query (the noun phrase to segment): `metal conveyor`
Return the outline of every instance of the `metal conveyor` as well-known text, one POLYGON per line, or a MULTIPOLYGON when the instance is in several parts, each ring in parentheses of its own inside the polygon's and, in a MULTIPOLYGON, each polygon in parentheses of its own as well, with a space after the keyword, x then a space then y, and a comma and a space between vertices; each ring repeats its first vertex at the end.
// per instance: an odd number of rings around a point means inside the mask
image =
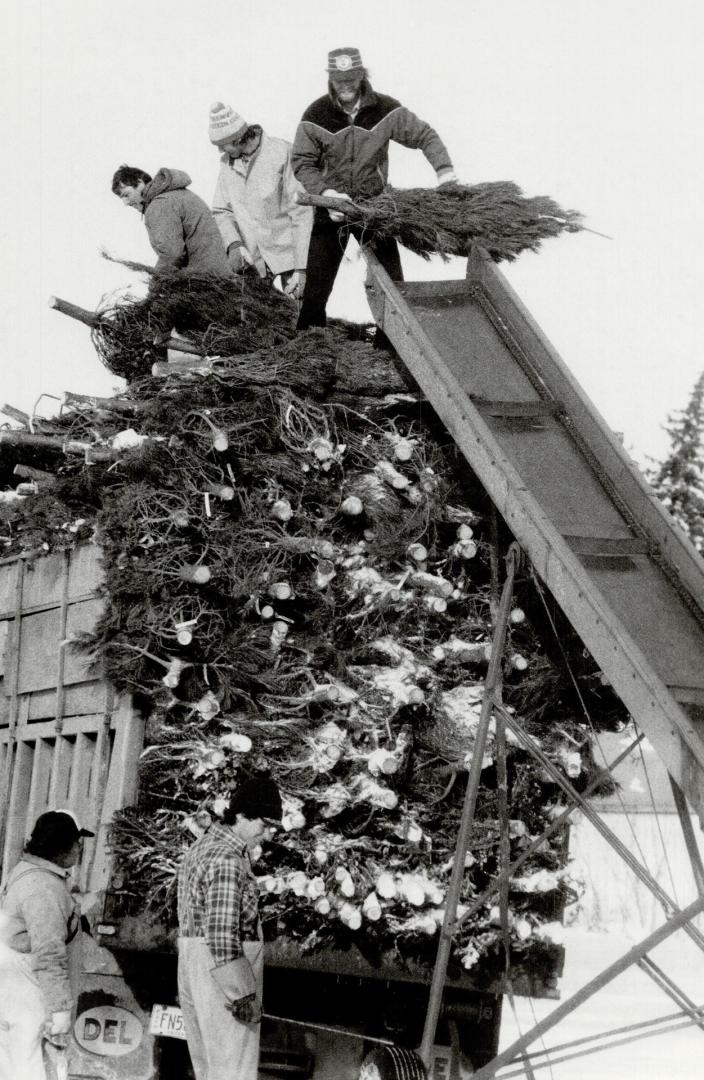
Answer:
POLYGON ((704 562, 682 531, 675 525, 620 444, 496 266, 479 250, 469 258, 467 280, 394 283, 367 248, 369 302, 378 325, 383 329, 571 623, 699 816, 704 821, 704 562))

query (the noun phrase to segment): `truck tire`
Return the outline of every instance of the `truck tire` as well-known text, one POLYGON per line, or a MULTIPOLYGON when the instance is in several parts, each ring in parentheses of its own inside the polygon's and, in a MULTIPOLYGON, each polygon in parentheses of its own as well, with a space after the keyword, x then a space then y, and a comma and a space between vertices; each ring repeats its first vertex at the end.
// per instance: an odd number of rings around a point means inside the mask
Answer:
POLYGON ((359 1080, 427 1080, 428 1074, 420 1057, 413 1051, 405 1048, 393 1046, 387 1046, 374 1049, 365 1058, 360 1067, 359 1080))

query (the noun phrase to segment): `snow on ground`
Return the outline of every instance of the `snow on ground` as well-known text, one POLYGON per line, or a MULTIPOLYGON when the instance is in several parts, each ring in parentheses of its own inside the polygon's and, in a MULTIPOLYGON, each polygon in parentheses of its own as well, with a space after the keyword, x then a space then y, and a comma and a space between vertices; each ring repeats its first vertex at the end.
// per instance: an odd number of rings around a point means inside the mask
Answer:
MULTIPOLYGON (((585 821, 577 822, 572 838, 573 871, 583 881, 584 895, 565 933, 566 964, 561 986, 561 1001, 565 1000, 665 921, 660 907, 623 862, 585 821)), ((538 1080, 698 1080, 704 1077, 704 1030, 692 1026, 535 1071, 538 1080)), ((640 968, 632 967, 604 988, 529 1048, 533 1051, 608 1030, 679 1012, 679 1008, 640 968)), ((677 817, 671 814, 660 815, 658 822, 653 814, 606 814, 602 817, 646 866, 662 887, 683 907, 697 897, 677 817)), ((704 952, 681 930, 651 953, 651 958, 699 1007, 704 1005, 704 952)), ((508 1000, 504 1003, 501 1050, 553 1011, 557 1002, 516 1000, 517 1020, 513 1017, 508 1000)), ((704 932, 704 918, 697 919, 697 927, 704 932)))
MULTIPOLYGON (((700 1080, 704 1075, 704 1031, 692 1026, 667 1035, 661 1035, 538 1070, 535 1076, 552 1080, 700 1080)), ((575 1039, 679 1011, 678 1007, 638 968, 631 968, 544 1036, 543 1043, 537 1042, 531 1049, 555 1046, 575 1039)), ((561 988, 563 1001, 633 946, 632 942, 619 934, 597 933, 574 928, 565 932, 567 959, 561 988)), ((704 1004, 704 956, 685 935, 679 934, 652 953, 652 958, 699 1005, 704 1004)), ((523 1033, 550 1013, 557 1003, 519 998, 516 1002, 519 1023, 523 1033)), ((501 1049, 511 1044, 519 1033, 509 1005, 505 1001, 502 1026, 501 1049)))

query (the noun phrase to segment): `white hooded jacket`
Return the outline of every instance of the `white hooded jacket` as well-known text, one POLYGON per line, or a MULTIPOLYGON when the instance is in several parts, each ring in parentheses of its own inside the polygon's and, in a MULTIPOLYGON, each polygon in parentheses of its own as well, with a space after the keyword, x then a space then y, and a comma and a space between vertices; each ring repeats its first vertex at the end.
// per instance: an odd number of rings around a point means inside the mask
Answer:
POLYGON ((290 160, 291 146, 284 140, 267 136, 263 131, 259 146, 250 159, 233 159, 223 153, 213 204, 213 213, 226 249, 234 243, 245 247, 259 273, 263 276, 267 268, 275 275, 305 268, 313 218, 312 208, 300 205, 296 198, 304 189, 293 173, 290 160))

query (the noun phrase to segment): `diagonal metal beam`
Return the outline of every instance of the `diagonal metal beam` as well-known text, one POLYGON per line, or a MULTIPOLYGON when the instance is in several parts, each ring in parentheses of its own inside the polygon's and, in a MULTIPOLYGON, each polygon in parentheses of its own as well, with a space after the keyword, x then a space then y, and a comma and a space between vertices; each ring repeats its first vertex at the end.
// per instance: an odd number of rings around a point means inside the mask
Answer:
POLYGON ((674 915, 655 931, 592 979, 545 1018, 474 1074, 474 1080, 490 1080, 502 1066, 511 1062, 530 1045, 604 987, 678 930, 682 928, 704 910, 704 897, 698 897, 695 901, 674 915))
POLYGON ((502 1068, 500 1080, 510 1080, 515 1077, 525 1078, 524 1061, 530 1060, 534 1070, 549 1068, 552 1071, 556 1065, 579 1058, 581 1061, 586 1056, 611 1050, 624 1045, 680 1030, 692 1026, 694 1022, 684 1013, 678 1013, 675 1018, 663 1018, 604 1033, 603 1040, 618 1032, 637 1032, 592 1045, 603 1036, 595 1035, 563 1044, 559 1047, 548 1047, 525 1056, 517 1068, 515 1062, 508 1066, 502 1068), (576 1047, 570 1052, 555 1057, 556 1052, 576 1047), (545 1056, 546 1060, 534 1060, 540 1056, 545 1056), (513 1071, 505 1072, 503 1068, 508 1068, 513 1071), (670 1023, 664 1023, 664 1019, 669 1019, 670 1023))
POLYGON ((688 1016, 704 1031, 704 1020, 695 1003, 684 992, 648 955, 638 961, 638 967, 669 997, 681 1008, 688 1014, 688 1016))
MULTIPOLYGON (((576 802, 571 802, 550 824, 506 869, 506 876, 510 877, 539 850, 543 847, 546 840, 559 830, 579 807, 576 802)), ((477 897, 471 903, 456 920, 453 927, 453 934, 500 889, 502 875, 497 875, 493 882, 477 897)), ((641 732, 628 747, 607 766, 607 771, 611 773, 634 751, 645 736, 641 732)), ((595 776, 582 794, 587 797, 601 784, 601 776, 595 776)))
MULTIPOLYGON (((562 790, 577 804, 588 819, 659 901, 667 914, 679 912, 678 905, 606 824, 529 735, 518 722, 514 716, 500 704, 495 703, 495 708, 502 711, 508 725, 524 747, 543 767, 562 790)), ((693 925, 686 925, 684 930, 703 952, 704 950, 704 935, 693 925)))
POLYGON ((704 865, 691 819, 689 808, 682 790, 670 774, 670 783, 686 846, 690 860, 695 883, 700 894, 704 896, 704 865))
MULTIPOLYGON (((585 1049, 584 1053, 595 1053, 609 1049, 624 1042, 647 1038, 660 1033, 660 1029, 668 1031, 673 1024, 677 1027, 691 1026, 693 1022, 686 1011, 681 1011, 597 1032, 561 1043, 542 1047, 533 1051, 528 1055, 535 1068, 541 1068, 565 1059, 555 1059, 554 1055, 569 1050, 587 1047, 591 1044, 600 1043, 592 1049, 585 1049), (615 1041, 617 1036, 632 1035, 632 1039, 615 1041), (539 1058, 549 1058, 543 1065, 538 1062, 539 1058)), ((516 1065, 502 1067, 501 1080, 507 1080, 511 1076, 521 1075, 522 1069, 517 1070, 516 1065), (516 1071, 505 1073, 502 1068, 512 1068, 516 1071)), ((704 1006, 695 1007, 695 1020, 704 1019, 704 1006)))
POLYGON ((516 570, 520 554, 520 547, 515 542, 510 545, 506 559, 506 574, 497 615, 481 707, 480 717, 476 733, 460 822, 453 866, 446 896, 444 919, 440 934, 419 1056, 429 1069, 442 1000, 453 935, 453 927, 465 872, 465 859, 471 838, 485 746, 494 707, 495 696, 494 692, 499 683, 516 570))

